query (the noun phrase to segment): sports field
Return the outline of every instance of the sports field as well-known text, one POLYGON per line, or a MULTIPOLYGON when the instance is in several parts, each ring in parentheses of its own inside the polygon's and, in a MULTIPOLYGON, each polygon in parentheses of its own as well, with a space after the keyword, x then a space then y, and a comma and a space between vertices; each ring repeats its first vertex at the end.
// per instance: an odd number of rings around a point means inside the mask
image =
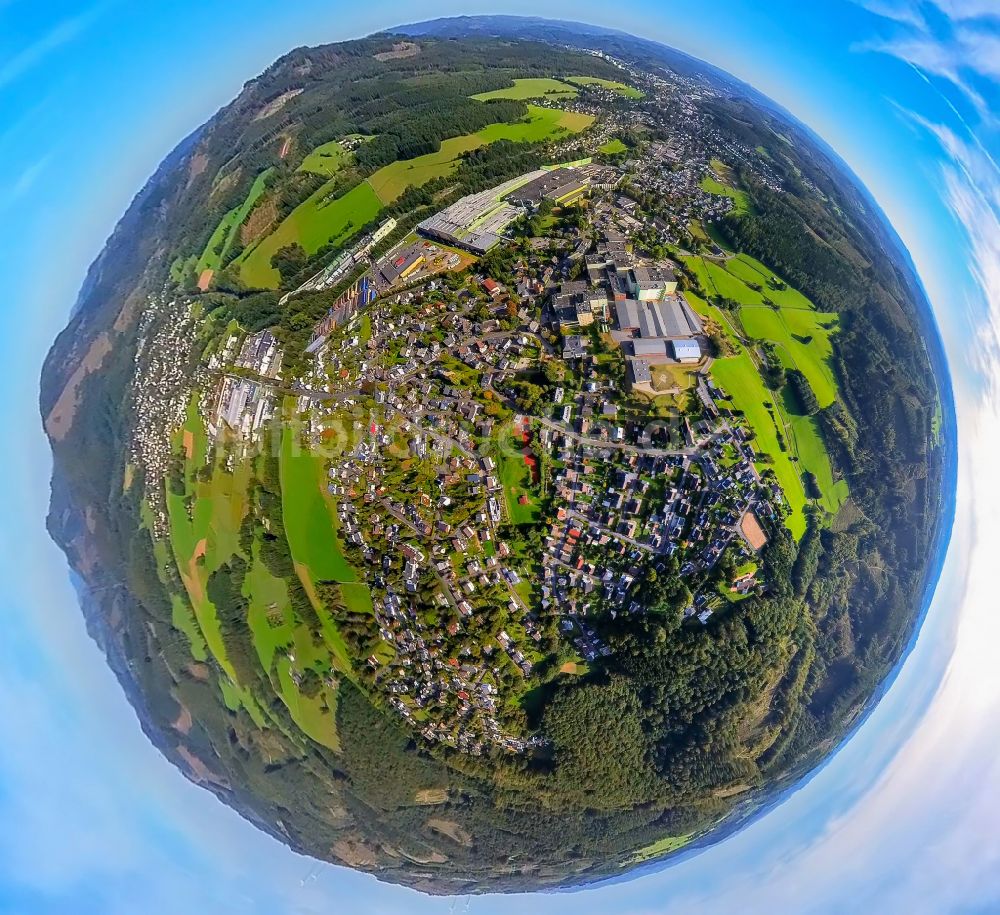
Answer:
POLYGON ((299 171, 304 171, 324 176, 331 177, 341 170, 349 159, 350 155, 336 140, 320 146, 315 149, 307 156, 299 167, 299 171))
POLYGON ((548 98, 555 99, 575 97, 578 93, 577 89, 565 82, 551 78, 524 78, 513 80, 513 86, 471 96, 479 101, 487 101, 493 99, 504 99, 523 100, 531 98, 548 98))
POLYGON ((537 488, 532 482, 530 469, 520 453, 501 456, 499 463, 499 477, 502 484, 510 521, 513 525, 532 524, 540 518, 540 507, 537 488), (521 504, 520 500, 523 495, 527 500, 526 504, 521 504))
POLYGON ((567 82, 583 86, 592 85, 597 85, 616 92, 625 97, 635 99, 639 99, 644 98, 644 93, 637 89, 622 82, 600 78, 587 76, 567 77, 567 82))
POLYGON ((259 288, 277 288, 280 282, 280 273, 271 266, 271 259, 278 249, 297 242, 311 255, 328 243, 345 241, 377 216, 381 208, 381 202, 369 182, 362 182, 345 194, 333 200, 325 199, 330 192, 330 185, 325 185, 292 212, 277 229, 239 259, 241 276, 248 286, 259 288))
POLYGON ((265 192, 267 180, 274 168, 269 168, 260 174, 254 182, 244 202, 239 206, 229 211, 222 219, 207 244, 195 267, 196 272, 199 276, 207 270, 218 271, 221 267, 225 257, 235 240, 240 227, 259 198, 265 192))

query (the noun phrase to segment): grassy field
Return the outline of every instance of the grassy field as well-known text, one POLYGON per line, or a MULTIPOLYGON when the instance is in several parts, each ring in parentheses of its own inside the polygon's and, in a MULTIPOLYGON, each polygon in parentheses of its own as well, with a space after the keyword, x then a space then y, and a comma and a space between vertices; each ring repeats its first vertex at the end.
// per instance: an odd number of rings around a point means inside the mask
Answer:
POLYGON ((746 255, 740 254, 721 263, 698 257, 685 260, 693 268, 706 293, 730 299, 740 304, 740 320, 749 338, 774 342, 784 367, 801 371, 808 381, 821 407, 829 406, 837 396, 837 385, 830 363, 832 352, 831 336, 836 330, 837 318, 836 314, 817 311, 807 298, 793 288, 775 289, 768 284, 781 280, 761 263, 746 255), (763 303, 765 295, 778 306, 777 310, 763 303), (760 285, 764 291, 753 290, 748 283, 760 285))
POLYGON ((537 489, 531 479, 531 472, 522 455, 516 454, 504 455, 499 462, 499 475, 503 488, 511 523, 516 525, 536 523, 540 516, 540 507, 537 489), (523 494, 528 500, 526 504, 520 504, 519 499, 523 494))
POLYGON ((670 852, 676 851, 689 843, 693 837, 693 833, 684 836, 666 837, 636 852, 631 863, 635 863, 652 859, 670 852))
POLYGON ((185 493, 167 492, 167 503, 171 548, 176 565, 188 595, 195 620, 205 646, 229 678, 236 682, 235 672, 228 659, 216 609, 206 595, 209 576, 239 551, 239 528, 247 508, 247 490, 250 479, 250 464, 238 465, 233 474, 217 467, 207 482, 196 481, 195 474, 205 464, 208 444, 206 432, 197 411, 197 401, 194 395, 188 409, 188 415, 178 437, 177 446, 185 452, 185 493))
POLYGON ((536 142, 563 133, 579 132, 594 122, 591 116, 528 105, 527 120, 515 124, 499 123, 489 125, 477 132, 445 140, 438 151, 408 160, 399 160, 378 171, 368 180, 383 204, 391 204, 410 186, 419 186, 435 178, 448 175, 459 166, 462 154, 500 140, 519 142, 536 142))
POLYGON ((260 174, 254 182, 244 202, 239 206, 229 211, 222 219, 208 242, 204 251, 198 260, 195 269, 198 275, 207 270, 219 271, 227 253, 236 239, 240 227, 266 188, 267 180, 274 168, 269 168, 260 174))
POLYGON ((766 388, 756 367, 746 350, 741 348, 738 355, 716 360, 712 367, 712 376, 730 397, 734 408, 743 413, 755 435, 755 449, 771 458, 772 463, 758 466, 772 468, 788 503, 789 513, 786 524, 797 539, 804 533, 806 526, 804 511, 806 496, 804 486, 792 461, 786 438, 779 430, 783 428, 782 420, 771 392, 766 388), (779 434, 786 444, 784 449, 779 443, 779 434))
POLYGON ((292 430, 287 427, 283 430, 280 470, 284 524, 293 561, 308 568, 313 581, 354 582, 356 574, 344 557, 339 544, 334 506, 326 491, 326 482, 322 461, 316 456, 298 447, 292 430))
POLYGON ((786 524, 797 539, 805 530, 804 508, 808 499, 802 476, 807 471, 814 475, 820 492, 819 505, 834 514, 849 495, 846 481, 834 481, 831 464, 815 417, 795 415, 795 406, 782 400, 767 388, 750 353, 736 338, 725 314, 689 292, 688 300, 698 312, 728 330, 734 355, 714 361, 711 371, 714 379, 730 397, 733 408, 742 411, 754 433, 756 449, 769 456, 771 463, 757 465, 762 470, 769 467, 774 473, 788 503, 789 513, 786 524))
POLYGON ((332 141, 316 148, 307 156, 299 167, 299 171, 304 171, 328 177, 332 177, 344 167, 351 155, 336 141, 332 141))
POLYGON ((575 97, 578 93, 577 89, 567 83, 551 78, 523 78, 514 80, 512 86, 488 92, 477 94, 471 97, 483 101, 494 99, 506 99, 523 100, 531 98, 540 98, 561 99, 575 97))
POLYGON ((598 148, 598 152, 609 155, 618 155, 626 152, 628 148, 619 138, 613 138, 598 148))
POLYGON ((333 201, 326 200, 331 186, 325 185, 292 212, 274 232, 240 258, 240 270, 243 281, 249 286, 257 288, 276 288, 280 281, 280 273, 271 266, 271 258, 281 248, 294 243, 301 244, 308 254, 313 254, 329 242, 339 243, 345 241, 378 215, 383 206, 370 183, 363 182, 333 201))
POLYGON ((601 78, 586 76, 567 77, 567 82, 582 86, 593 85, 597 85, 616 92, 628 98, 639 99, 646 97, 644 93, 637 89, 621 82, 601 78))
POLYGON ((737 214, 743 214, 749 211, 749 198, 746 192, 721 182, 716 178, 707 174, 700 183, 701 189, 713 195, 729 197, 733 202, 733 211, 737 214))
POLYGON ((325 686, 316 697, 311 699, 300 692, 293 677, 291 663, 286 656, 279 659, 277 668, 278 680, 278 693, 296 724, 305 734, 318 743, 338 753, 340 746, 335 724, 336 694, 325 686))
POLYGON ((244 594, 249 600, 248 621, 256 650, 264 671, 270 671, 276 654, 290 645, 294 637, 294 627, 290 624, 288 613, 290 606, 287 583, 271 574, 258 557, 251 565, 244 586, 244 594))

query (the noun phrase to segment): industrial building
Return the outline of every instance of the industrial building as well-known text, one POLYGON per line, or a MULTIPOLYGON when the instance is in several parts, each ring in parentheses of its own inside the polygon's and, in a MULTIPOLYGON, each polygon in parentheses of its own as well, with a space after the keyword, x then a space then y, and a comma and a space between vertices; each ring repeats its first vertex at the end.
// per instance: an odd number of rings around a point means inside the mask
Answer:
POLYGON ((628 270, 627 277, 627 283, 632 297, 642 302, 658 301, 675 294, 677 290, 677 279, 672 270, 663 266, 636 266, 628 270))
POLYGON ((593 187, 613 187, 621 178, 621 172, 609 166, 587 164, 582 166, 560 166, 535 170, 491 189, 464 197, 442 211, 421 222, 417 228, 421 234, 468 250, 477 254, 484 254, 501 242, 504 231, 514 220, 537 207, 545 199, 558 206, 567 206, 576 202, 593 187))
POLYGON ((687 339, 683 340, 672 340, 671 343, 675 359, 681 363, 695 363, 700 361, 702 357, 701 347, 696 339, 687 339))
POLYGON ((615 314, 618 327, 621 331, 628 332, 642 339, 657 338, 691 338, 702 333, 702 322, 682 298, 677 295, 658 301, 642 301, 631 299, 615 302, 615 314))
POLYGON ((420 223, 417 228, 421 234, 454 245, 465 248, 477 254, 483 254, 495 247, 501 240, 503 232, 509 224, 523 214, 524 208, 514 200, 504 199, 519 187, 549 173, 543 170, 537 170, 486 191, 463 197, 450 206, 420 223))

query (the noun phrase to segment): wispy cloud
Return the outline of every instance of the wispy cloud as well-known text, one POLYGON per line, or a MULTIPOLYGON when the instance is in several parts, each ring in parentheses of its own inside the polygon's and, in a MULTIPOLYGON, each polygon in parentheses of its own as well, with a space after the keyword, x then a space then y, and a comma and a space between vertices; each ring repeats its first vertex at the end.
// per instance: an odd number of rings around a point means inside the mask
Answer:
MULTIPOLYGON (((3 89, 43 62, 51 55, 83 34, 107 9, 109 3, 101 3, 75 16, 62 20, 40 37, 28 44, 5 62, 0 65, 0 89, 3 89)), ((0 10, 5 3, 0 0, 0 10)))
POLYGON ((53 160, 53 154, 47 153, 31 163, 20 172, 9 185, 0 188, 0 215, 8 209, 26 196, 36 184, 53 160))
POLYGON ((906 62, 928 75, 945 80, 958 90, 972 105, 982 123, 993 126, 998 123, 994 107, 983 92, 997 90, 995 83, 1000 77, 1000 37, 995 30, 1000 18, 1000 4, 995 0, 872 0, 853 1, 883 19, 888 27, 884 34, 857 44, 855 49, 887 54, 906 62))

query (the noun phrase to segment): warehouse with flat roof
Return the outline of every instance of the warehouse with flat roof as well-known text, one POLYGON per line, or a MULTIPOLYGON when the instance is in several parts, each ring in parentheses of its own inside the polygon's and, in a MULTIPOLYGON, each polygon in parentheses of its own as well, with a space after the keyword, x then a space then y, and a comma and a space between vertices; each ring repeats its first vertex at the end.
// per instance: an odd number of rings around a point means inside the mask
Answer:
POLYGON ((632 332, 641 339, 658 338, 690 338, 702 333, 702 325, 700 320, 683 299, 677 296, 672 296, 660 301, 641 301, 634 299, 627 299, 615 302, 615 315, 619 330, 632 332))

